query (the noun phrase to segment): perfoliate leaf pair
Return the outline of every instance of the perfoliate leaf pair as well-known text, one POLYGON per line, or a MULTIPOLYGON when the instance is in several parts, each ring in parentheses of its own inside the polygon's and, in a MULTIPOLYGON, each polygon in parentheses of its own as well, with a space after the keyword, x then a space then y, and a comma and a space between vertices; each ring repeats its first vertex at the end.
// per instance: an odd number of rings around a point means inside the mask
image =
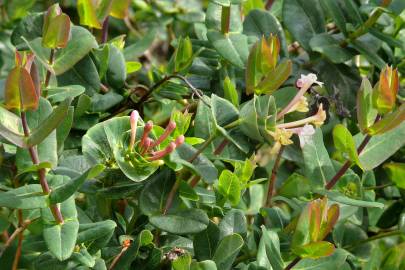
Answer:
POLYGON ((398 74, 398 70, 388 66, 387 66, 380 72, 380 79, 375 88, 373 96, 374 105, 380 114, 384 114, 389 112, 394 109, 396 100, 396 96, 398 92, 399 86, 398 74))
POLYGON ((17 50, 16 55, 16 67, 11 70, 6 80, 5 87, 5 106, 9 109, 18 109, 22 111, 32 110, 36 110, 38 108, 39 96, 39 91, 36 87, 30 73, 33 69, 34 65, 33 61, 34 59, 34 55, 29 53, 24 53, 20 54, 17 50))
POLYGON ((50 7, 44 17, 42 46, 49 48, 65 48, 70 37, 70 20, 69 16, 62 12, 62 11, 58 4, 54 4, 54 5, 50 7))
POLYGON ((334 251, 333 245, 322 240, 330 233, 337 221, 339 216, 339 207, 336 203, 328 207, 328 201, 326 197, 312 201, 303 209, 303 210, 297 222, 297 226, 293 235, 292 244, 291 244, 293 252, 302 257, 317 258, 329 255, 334 251))
POLYGON ((246 91, 248 95, 253 93, 260 94, 270 94, 279 88, 285 81, 291 73, 292 66, 289 60, 284 61, 277 65, 279 55, 280 47, 279 39, 275 36, 271 36, 267 39, 263 38, 256 43, 252 48, 249 55, 246 73, 246 91))
POLYGON ((362 132, 371 135, 381 134, 393 129, 398 126, 401 122, 405 120, 405 106, 403 103, 398 109, 394 110, 399 86, 397 70, 387 66, 380 74, 380 80, 373 89, 369 81, 365 78, 363 81, 357 96, 357 114, 359 126, 362 132), (380 121, 375 122, 377 114, 384 115, 380 121))

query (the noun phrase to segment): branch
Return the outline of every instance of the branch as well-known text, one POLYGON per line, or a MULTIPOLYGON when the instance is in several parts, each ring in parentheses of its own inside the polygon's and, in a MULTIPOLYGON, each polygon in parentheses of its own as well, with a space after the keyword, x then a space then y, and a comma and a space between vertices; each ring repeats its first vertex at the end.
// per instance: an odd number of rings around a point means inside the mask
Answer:
MULTIPOLYGON (((21 230, 18 234, 19 240, 18 238, 18 243, 14 259, 12 267, 12 270, 17 270, 18 268, 19 261, 21 256, 22 243, 23 239, 24 236, 22 231, 21 230)), ((18 221, 20 228, 23 224, 23 221, 22 210, 20 209, 18 209, 18 221)))
POLYGON ((284 270, 289 270, 293 268, 301 259, 302 258, 298 257, 294 259, 284 270))
MULTIPOLYGON (((46 172, 45 168, 40 168, 42 169, 38 169, 38 173, 40 184, 45 195, 49 194, 51 191, 49 187, 48 183, 46 179, 46 172)), ((64 220, 61 213, 59 209, 56 204, 51 204, 49 207, 54 217, 56 222, 59 224, 63 224, 64 220)), ((31 157, 31 159, 34 165, 38 165, 40 163, 38 155, 37 148, 32 146, 28 148, 29 153, 31 157)), ((21 112, 21 119, 25 137, 29 137, 31 135, 30 134, 25 112, 21 112)))
POLYGON ((101 43, 106 43, 108 38, 108 32, 109 20, 109 16, 107 16, 104 21, 102 27, 102 32, 101 43))
MULTIPOLYGON (((44 84, 45 88, 48 87, 50 80, 51 75, 51 71, 49 70, 47 70, 46 76, 44 84)), ((51 49, 49 59, 49 64, 52 65, 54 61, 55 49, 51 49)))
POLYGON ((269 185, 267 194, 267 198, 266 207, 271 207, 272 201, 271 203, 272 199, 274 193, 276 178, 278 170, 280 163, 281 158, 284 148, 283 144, 280 148, 275 160, 275 162, 272 170, 271 175, 269 178, 269 185))

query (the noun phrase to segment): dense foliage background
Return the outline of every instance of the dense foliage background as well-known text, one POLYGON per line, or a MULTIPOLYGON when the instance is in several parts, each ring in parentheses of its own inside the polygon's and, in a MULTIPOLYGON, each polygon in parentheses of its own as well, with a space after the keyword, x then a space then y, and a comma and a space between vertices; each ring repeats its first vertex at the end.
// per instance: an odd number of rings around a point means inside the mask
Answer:
POLYGON ((384 270, 405 269, 405 87, 401 75, 405 74, 405 1, 401 0, 121 0, 66 0, 62 1, 20 0, 0 0, 0 226, 1 236, 0 269, 169 269, 180 270, 275 269, 380 269, 384 270))

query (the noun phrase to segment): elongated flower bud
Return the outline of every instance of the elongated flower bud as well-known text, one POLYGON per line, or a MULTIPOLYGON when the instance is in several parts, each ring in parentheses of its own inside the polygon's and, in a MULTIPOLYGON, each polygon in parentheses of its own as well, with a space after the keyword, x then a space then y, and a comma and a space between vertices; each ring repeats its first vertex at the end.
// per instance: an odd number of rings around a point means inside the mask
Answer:
POLYGON ((160 159, 174 151, 176 147, 176 143, 172 142, 170 142, 170 143, 165 149, 154 153, 152 157, 149 158, 149 161, 152 161, 160 159))
POLYGON ((183 144, 185 140, 185 137, 182 135, 181 135, 177 137, 175 141, 176 147, 176 148, 183 144))
POLYGON ((143 155, 148 152, 153 141, 151 138, 147 137, 145 140, 145 142, 143 148, 141 150, 140 154, 143 155))
POLYGON ((147 139, 149 134, 153 127, 153 122, 151 121, 149 121, 145 124, 144 129, 144 130, 141 141, 139 146, 140 148, 144 148, 145 146, 146 139, 147 139))
POLYGON ((131 134, 130 141, 129 150, 132 151, 135 143, 136 138, 137 124, 139 118, 139 114, 137 110, 132 111, 132 112, 130 116, 131 134))
POLYGON ((154 147, 158 145, 164 141, 173 131, 176 127, 176 123, 174 121, 170 121, 167 126, 163 134, 155 141, 151 147, 154 147))

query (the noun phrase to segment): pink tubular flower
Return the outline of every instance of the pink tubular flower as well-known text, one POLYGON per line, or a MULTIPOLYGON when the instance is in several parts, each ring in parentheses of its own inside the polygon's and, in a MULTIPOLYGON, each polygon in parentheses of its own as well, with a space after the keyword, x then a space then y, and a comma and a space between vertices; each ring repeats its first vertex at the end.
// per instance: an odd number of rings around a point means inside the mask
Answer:
POLYGON ((158 145, 164 141, 173 131, 176 127, 176 123, 174 121, 170 121, 167 126, 164 132, 151 146, 152 147, 154 147, 158 145))
POLYGON ((170 142, 170 144, 163 150, 156 152, 150 157, 147 159, 150 161, 154 161, 160 159, 174 151, 176 147, 176 143, 172 142, 170 142))
POLYGON ((132 151, 135 143, 136 138, 137 124, 139 118, 139 114, 137 110, 132 111, 132 112, 130 116, 131 134, 130 141, 129 150, 132 151))
POLYGON ((139 146, 141 149, 145 148, 145 144, 146 140, 147 139, 149 134, 153 127, 153 123, 152 121, 148 121, 145 125, 144 127, 144 131, 139 146))
POLYGON ((298 102, 299 102, 308 89, 313 85, 311 84, 316 84, 322 87, 323 83, 317 80, 317 76, 315 74, 311 73, 307 75, 301 75, 301 78, 297 80, 296 84, 299 89, 298 93, 296 95, 290 102, 282 111, 277 114, 277 120, 281 119, 284 115, 291 111, 291 108, 298 102))
POLYGON ((313 135, 315 134, 315 130, 313 126, 311 125, 306 124, 302 127, 301 127, 289 129, 287 130, 293 133, 298 135, 300 143, 300 147, 302 148, 311 140, 313 135))
POLYGON ((175 141, 176 147, 176 148, 183 144, 185 140, 185 137, 182 135, 181 135, 177 137, 175 141))

